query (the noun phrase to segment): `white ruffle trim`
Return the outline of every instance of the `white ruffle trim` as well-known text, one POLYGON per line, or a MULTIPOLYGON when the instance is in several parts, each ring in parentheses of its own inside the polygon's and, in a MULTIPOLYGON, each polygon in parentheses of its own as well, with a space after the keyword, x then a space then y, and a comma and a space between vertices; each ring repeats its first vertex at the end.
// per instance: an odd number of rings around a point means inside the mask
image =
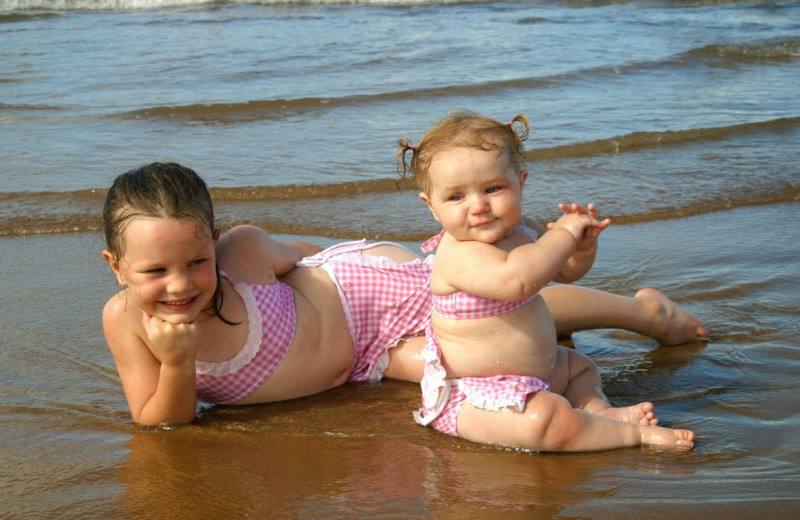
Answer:
POLYGON ((495 398, 487 396, 470 388, 469 384, 463 384, 461 380, 457 380, 459 389, 465 394, 467 402, 478 408, 494 411, 498 411, 504 408, 513 408, 520 412, 524 411, 527 400, 527 395, 521 399, 509 398, 495 398))
POLYGON ((234 357, 228 360, 219 362, 209 362, 196 360, 196 373, 216 377, 220 377, 240 371, 246 365, 251 362, 258 352, 262 341, 262 317, 256 301, 250 288, 242 282, 237 282, 233 287, 242 298, 247 310, 248 328, 248 336, 244 346, 234 357))

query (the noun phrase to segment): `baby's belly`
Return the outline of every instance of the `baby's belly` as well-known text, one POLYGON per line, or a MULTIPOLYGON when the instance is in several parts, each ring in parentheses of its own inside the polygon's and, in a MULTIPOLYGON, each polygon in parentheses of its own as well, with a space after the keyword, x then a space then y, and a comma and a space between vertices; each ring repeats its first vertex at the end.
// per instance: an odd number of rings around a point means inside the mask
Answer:
POLYGON ((497 317, 468 320, 453 320, 434 317, 433 324, 442 352, 442 360, 450 378, 471 376, 484 377, 499 375, 526 375, 545 380, 550 377, 555 363, 557 345, 555 328, 549 311, 540 297, 521 308, 497 317))

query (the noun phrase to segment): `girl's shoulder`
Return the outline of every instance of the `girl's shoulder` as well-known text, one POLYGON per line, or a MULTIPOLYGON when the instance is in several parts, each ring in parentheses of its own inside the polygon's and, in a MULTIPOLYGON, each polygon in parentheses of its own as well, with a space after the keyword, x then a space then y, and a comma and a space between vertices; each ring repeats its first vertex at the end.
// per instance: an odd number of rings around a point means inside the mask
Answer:
POLYGON ((118 372, 122 373, 132 360, 141 359, 143 354, 149 355, 146 345, 145 334, 142 322, 142 313, 128 305, 125 299, 124 290, 110 298, 106 303, 103 309, 102 318, 103 329, 107 345, 115 360, 118 372))
POLYGON ((126 299, 125 291, 123 290, 112 296, 103 307, 102 316, 103 327, 107 335, 112 333, 118 335, 127 332, 135 332, 138 328, 142 326, 141 313, 131 309, 126 299))
POLYGON ((118 319, 124 312, 126 306, 125 295, 125 290, 121 290, 110 297, 104 306, 102 315, 104 323, 108 319, 118 319))

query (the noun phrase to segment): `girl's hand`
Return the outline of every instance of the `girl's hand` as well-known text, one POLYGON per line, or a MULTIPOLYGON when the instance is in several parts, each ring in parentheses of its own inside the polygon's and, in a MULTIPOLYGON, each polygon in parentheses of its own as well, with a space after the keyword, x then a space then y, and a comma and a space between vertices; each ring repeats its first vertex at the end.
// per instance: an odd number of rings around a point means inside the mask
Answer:
POLYGON ((142 322, 154 356, 163 364, 176 366, 195 361, 197 349, 197 322, 173 324, 143 312, 142 322))

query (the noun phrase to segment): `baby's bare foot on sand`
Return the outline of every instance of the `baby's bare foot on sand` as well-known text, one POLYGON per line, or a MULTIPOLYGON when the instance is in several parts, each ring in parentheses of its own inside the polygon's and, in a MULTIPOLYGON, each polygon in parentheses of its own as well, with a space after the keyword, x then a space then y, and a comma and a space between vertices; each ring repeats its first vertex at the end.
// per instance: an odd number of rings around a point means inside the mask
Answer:
POLYGON ((610 407, 596 413, 596 415, 643 426, 655 426, 659 423, 655 417, 653 404, 649 402, 643 402, 632 406, 624 407, 610 407))
POLYGON ((691 430, 676 429, 672 429, 655 426, 641 426, 641 440, 642 446, 646 446, 683 452, 691 450, 694 445, 694 434, 691 430))
POLYGON ((634 295, 651 311, 653 318, 653 329, 649 335, 666 346, 696 341, 708 341, 708 334, 699 321, 662 293, 652 288, 643 288, 634 295))

